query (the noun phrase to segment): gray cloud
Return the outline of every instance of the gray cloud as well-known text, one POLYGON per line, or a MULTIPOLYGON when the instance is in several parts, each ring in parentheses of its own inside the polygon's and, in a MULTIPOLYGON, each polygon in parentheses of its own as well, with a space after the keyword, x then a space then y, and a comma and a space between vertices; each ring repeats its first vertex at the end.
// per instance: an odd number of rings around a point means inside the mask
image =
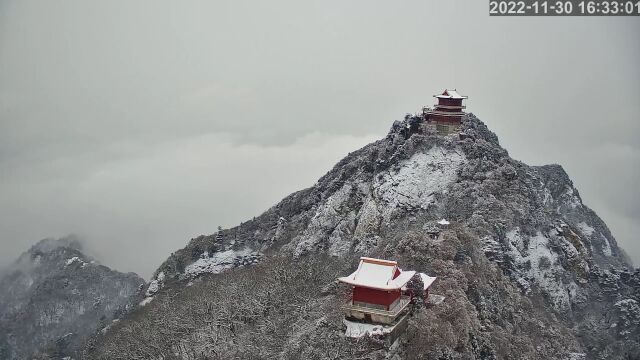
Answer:
POLYGON ((640 245, 634 241, 640 219, 639 192, 634 186, 640 179, 639 111, 640 85, 640 23, 634 18, 490 18, 484 1, 413 1, 398 3, 361 1, 308 3, 290 0, 277 2, 237 1, 232 2, 26 1, 0 3, 0 242, 0 263, 7 262, 40 238, 78 232, 107 264, 148 275, 170 252, 184 245, 190 236, 213 232, 217 225, 231 226, 260 212, 290 192, 310 185, 344 154, 385 133, 393 120, 432 102, 431 93, 453 85, 469 96, 468 108, 491 126, 513 157, 532 164, 561 163, 579 188, 585 202, 600 214, 636 262, 640 262, 640 245))

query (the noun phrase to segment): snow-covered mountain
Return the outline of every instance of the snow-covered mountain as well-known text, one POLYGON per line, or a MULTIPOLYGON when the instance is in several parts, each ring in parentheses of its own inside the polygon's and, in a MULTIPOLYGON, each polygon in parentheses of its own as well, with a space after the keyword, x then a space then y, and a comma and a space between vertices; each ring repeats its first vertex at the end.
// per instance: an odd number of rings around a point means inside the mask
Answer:
POLYGON ((0 359, 23 359, 32 357, 61 358, 71 353, 97 330, 109 325, 130 307, 129 301, 142 287, 144 281, 133 273, 125 274, 114 271, 98 263, 93 259, 83 254, 80 242, 72 237, 58 239, 46 239, 39 242, 24 253, 0 276, 0 359))
POLYGON ((313 186, 289 196, 263 214, 236 227, 191 240, 185 248, 171 255, 156 272, 143 306, 96 341, 90 357, 111 358, 120 351, 134 357, 198 359, 203 358, 279 358, 470 359, 581 359, 585 358, 636 359, 640 354, 640 272, 633 269, 604 222, 583 203, 578 191, 560 165, 530 166, 510 158, 496 136, 471 113, 464 120, 461 134, 442 136, 430 131, 417 116, 395 122, 388 136, 348 155, 313 186), (396 260, 403 266, 439 277, 431 291, 446 300, 437 305, 413 311, 407 331, 393 347, 369 338, 355 343, 344 336, 341 307, 347 296, 346 289, 337 285, 334 278, 350 273, 362 254, 396 260))
POLYGON ((75 357, 94 359, 133 358, 176 359, 234 358, 327 359, 638 359, 640 355, 640 271, 633 269, 604 222, 583 203, 578 191, 560 165, 529 166, 511 158, 495 136, 475 115, 465 116, 460 134, 442 136, 429 130, 418 116, 394 122, 388 136, 348 155, 310 188, 291 194, 261 215, 235 227, 192 239, 183 249, 174 253, 161 265, 144 291, 144 299, 119 322, 94 336, 75 357), (392 345, 375 338, 351 339, 344 336, 342 306, 348 297, 347 289, 336 282, 336 278, 351 273, 362 255, 396 260, 401 266, 438 277, 430 292, 439 301, 413 307, 406 332, 392 345))

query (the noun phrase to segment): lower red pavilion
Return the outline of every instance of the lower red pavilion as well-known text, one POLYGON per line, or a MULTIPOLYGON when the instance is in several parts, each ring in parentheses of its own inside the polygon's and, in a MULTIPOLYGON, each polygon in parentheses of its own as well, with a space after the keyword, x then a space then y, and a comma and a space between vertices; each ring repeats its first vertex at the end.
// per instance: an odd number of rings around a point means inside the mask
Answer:
MULTIPOLYGON (((416 271, 404 271, 398 267, 397 262, 386 260, 362 257, 357 270, 348 276, 339 278, 339 281, 353 286, 352 298, 345 308, 347 318, 353 318, 363 320, 370 323, 393 324, 403 312, 411 300, 411 295, 406 288, 407 283, 416 275, 416 271)), ((428 294, 428 289, 436 278, 427 276, 421 273, 420 275, 423 282, 425 295, 428 294)))

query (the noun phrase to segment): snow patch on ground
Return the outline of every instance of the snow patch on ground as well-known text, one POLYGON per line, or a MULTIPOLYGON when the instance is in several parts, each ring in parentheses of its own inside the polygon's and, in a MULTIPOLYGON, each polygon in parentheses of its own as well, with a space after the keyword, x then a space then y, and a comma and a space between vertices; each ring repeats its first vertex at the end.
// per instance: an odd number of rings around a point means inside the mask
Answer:
POLYGON ((427 304, 432 305, 438 305, 445 301, 445 296, 434 294, 429 294, 428 298, 427 299, 427 304))
MULTIPOLYGON (((112 327, 115 324, 119 322, 119 319, 114 319, 111 324, 108 325, 101 329, 100 331, 102 334, 106 334, 112 327)), ((69 359, 71 359, 70 357, 69 359)))
POLYGON ((142 307, 150 303, 154 298, 151 296, 149 297, 147 297, 140 302, 139 305, 141 307, 142 307))
POLYGON ((374 186, 377 197, 383 200, 392 207, 421 208, 425 209, 435 201, 435 194, 444 192, 449 185, 456 181, 458 169, 465 161, 465 157, 457 152, 436 146, 424 153, 417 153, 403 163, 399 170, 387 172, 377 177, 374 186))
POLYGON ((385 335, 392 332, 395 326, 389 327, 384 326, 379 324, 372 324, 355 322, 344 319, 343 322, 346 326, 345 336, 353 338, 359 338, 365 336, 380 336, 385 335))
POLYGON ((208 252, 203 253, 201 258, 190 264, 185 268, 184 275, 187 277, 194 277, 206 273, 216 274, 228 269, 232 268, 257 262, 260 253, 248 248, 245 248, 240 250, 228 250, 221 252, 217 252, 210 256, 208 252))
POLYGON ((567 359, 565 360, 584 360, 586 359, 586 355, 585 353, 581 353, 571 352, 573 353, 569 353, 567 359))

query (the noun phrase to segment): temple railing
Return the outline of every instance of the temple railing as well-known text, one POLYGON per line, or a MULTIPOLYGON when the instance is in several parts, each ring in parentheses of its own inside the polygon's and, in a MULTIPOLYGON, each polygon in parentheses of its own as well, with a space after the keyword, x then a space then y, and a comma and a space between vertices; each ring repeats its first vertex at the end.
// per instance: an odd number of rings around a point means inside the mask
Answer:
POLYGON ((403 311, 408 305, 410 301, 410 296, 401 296, 396 306, 391 310, 382 310, 363 306, 355 305, 349 302, 350 303, 345 304, 344 309, 351 311, 356 311, 364 313, 385 316, 395 317, 403 311))
POLYGON ((445 109, 466 109, 466 106, 464 105, 441 105, 437 104, 439 105, 435 105, 436 108, 445 109))
POLYGON ((430 115, 452 116, 463 116, 466 114, 463 112, 449 112, 434 110, 428 110, 423 112, 428 115, 430 115))

